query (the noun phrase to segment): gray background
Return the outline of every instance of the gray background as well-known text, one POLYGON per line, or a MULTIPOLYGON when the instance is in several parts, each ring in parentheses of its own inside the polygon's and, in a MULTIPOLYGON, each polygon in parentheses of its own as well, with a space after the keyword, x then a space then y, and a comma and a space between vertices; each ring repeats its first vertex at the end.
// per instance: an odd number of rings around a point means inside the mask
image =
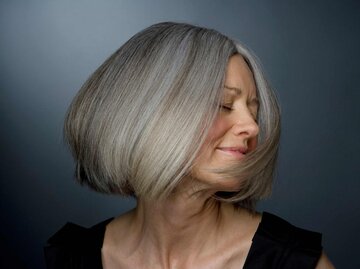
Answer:
POLYGON ((259 209, 273 212, 301 227, 322 232, 325 250, 338 268, 360 268, 358 253, 360 218, 359 194, 360 112, 359 105, 360 51, 360 1, 253 1, 83 1, 19 1, 1 0, 0 5, 0 111, 1 133, 0 235, 2 247, 12 252, 29 268, 44 268, 42 248, 47 238, 67 221, 89 226, 109 217, 117 215, 134 206, 134 201, 100 195, 77 185, 73 180, 73 165, 71 157, 62 141, 62 122, 66 108, 80 86, 98 65, 134 33, 153 23, 169 20, 193 23, 214 28, 248 45, 261 59, 272 84, 277 90, 282 108, 283 131, 278 174, 272 199, 260 203, 259 209))

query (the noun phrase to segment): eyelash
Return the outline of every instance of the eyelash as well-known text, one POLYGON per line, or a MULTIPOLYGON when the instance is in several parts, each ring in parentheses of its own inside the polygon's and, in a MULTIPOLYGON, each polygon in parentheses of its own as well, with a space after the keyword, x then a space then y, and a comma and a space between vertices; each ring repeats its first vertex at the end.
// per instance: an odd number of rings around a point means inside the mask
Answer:
MULTIPOLYGON (((220 105, 220 109, 224 110, 228 112, 232 111, 233 109, 231 106, 227 105, 220 105)), ((257 124, 258 120, 257 117, 253 115, 254 120, 257 124)))
POLYGON ((220 105, 220 107, 222 110, 231 111, 232 109, 232 107, 228 105, 220 105))

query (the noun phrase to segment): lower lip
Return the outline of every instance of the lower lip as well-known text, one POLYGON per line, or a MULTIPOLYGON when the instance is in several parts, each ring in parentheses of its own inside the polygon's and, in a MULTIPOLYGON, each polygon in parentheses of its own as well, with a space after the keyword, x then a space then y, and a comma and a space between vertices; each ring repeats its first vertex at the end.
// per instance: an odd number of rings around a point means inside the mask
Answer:
POLYGON ((229 156, 235 157, 237 159, 243 159, 245 156, 245 154, 239 151, 234 150, 218 149, 216 150, 221 151, 219 152, 223 153, 229 156))

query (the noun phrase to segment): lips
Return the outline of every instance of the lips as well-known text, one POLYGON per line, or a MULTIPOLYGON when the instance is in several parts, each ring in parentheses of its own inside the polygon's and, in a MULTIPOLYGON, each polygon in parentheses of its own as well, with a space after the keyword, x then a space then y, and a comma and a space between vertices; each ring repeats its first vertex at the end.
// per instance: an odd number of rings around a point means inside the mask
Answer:
POLYGON ((217 150, 224 154, 228 155, 229 156, 236 157, 234 158, 240 159, 244 158, 244 157, 248 151, 249 150, 245 147, 218 147, 217 150))

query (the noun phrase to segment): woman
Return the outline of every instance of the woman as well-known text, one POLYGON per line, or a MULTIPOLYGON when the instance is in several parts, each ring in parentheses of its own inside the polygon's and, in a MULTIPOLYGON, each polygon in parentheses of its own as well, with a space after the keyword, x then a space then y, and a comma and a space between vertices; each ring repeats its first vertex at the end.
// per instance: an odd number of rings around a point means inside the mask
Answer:
POLYGON ((65 123, 65 135, 77 163, 76 176, 79 181, 99 192, 134 196, 137 200, 136 208, 119 217, 105 221, 89 229, 68 224, 50 239, 46 252, 48 268, 198 268, 333 268, 322 251, 320 234, 300 229, 269 213, 258 214, 255 210, 256 202, 269 194, 277 155, 280 130, 279 109, 274 95, 266 82, 255 58, 242 45, 215 31, 186 24, 166 22, 154 25, 136 34, 98 68, 83 86, 70 106, 65 123))

